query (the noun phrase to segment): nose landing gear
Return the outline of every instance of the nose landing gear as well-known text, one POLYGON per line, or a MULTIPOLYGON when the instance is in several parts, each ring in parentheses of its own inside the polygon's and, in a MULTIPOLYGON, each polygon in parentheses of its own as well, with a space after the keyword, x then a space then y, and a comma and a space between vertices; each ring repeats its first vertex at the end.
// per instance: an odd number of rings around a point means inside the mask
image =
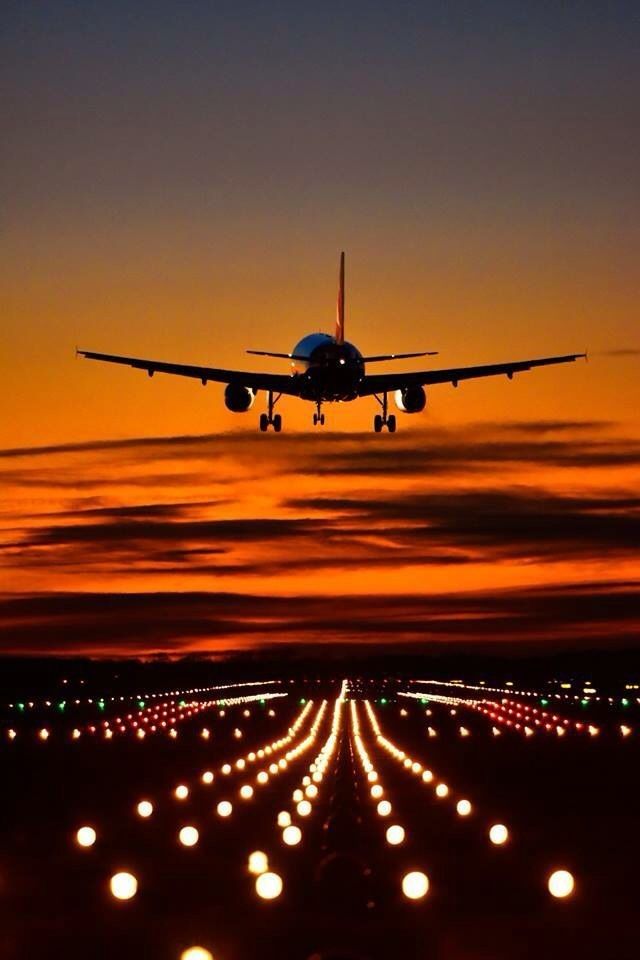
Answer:
POLYGON ((313 416, 313 422, 314 426, 320 425, 324 427, 325 421, 325 415, 321 411, 321 401, 316 401, 316 412, 313 416))
POLYGON ((266 432, 271 424, 275 432, 281 432, 282 428, 282 418, 280 414, 274 414, 274 408, 281 396, 279 393, 274 399, 273 391, 268 391, 268 409, 267 413, 261 413, 259 420, 259 428, 261 432, 266 432))
POLYGON ((373 424, 374 432, 380 433, 386 425, 390 433, 396 433, 396 418, 394 414, 388 414, 388 402, 387 393, 384 393, 381 398, 377 395, 374 396, 382 408, 382 414, 375 414, 373 424))

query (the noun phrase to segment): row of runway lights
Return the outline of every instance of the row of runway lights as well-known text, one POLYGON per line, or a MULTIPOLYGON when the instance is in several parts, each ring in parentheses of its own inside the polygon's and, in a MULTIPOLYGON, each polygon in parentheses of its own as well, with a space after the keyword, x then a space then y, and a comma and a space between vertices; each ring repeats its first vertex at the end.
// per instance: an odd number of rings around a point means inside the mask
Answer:
POLYGON ((64 709, 68 703, 75 705, 97 705, 111 703, 122 703, 133 700, 139 702, 151 699, 184 697, 209 693, 217 691, 259 686, 263 687, 282 683, 282 680, 267 680, 263 681, 249 681, 173 690, 169 691, 106 697, 78 698, 71 700, 53 701, 49 699, 39 701, 35 700, 12 702, 7 705, 9 709, 16 709, 22 712, 29 709, 53 708, 64 709))
MULTIPOLYGON (((563 736, 573 728, 577 733, 585 733, 592 737, 598 736, 601 731, 597 726, 576 721, 533 707, 506 698, 501 702, 486 700, 467 700, 452 696, 429 694, 428 700, 436 703, 470 710, 481 714, 504 727, 519 732, 528 737, 532 736, 537 731, 563 736)), ((622 723, 618 728, 620 735, 625 738, 633 734, 633 728, 622 723)), ((419 694, 408 692, 399 692, 399 696, 415 699, 423 702, 424 698, 419 694)), ((458 732, 462 737, 470 735, 470 731, 461 725, 458 732)), ((498 737, 502 731, 493 724, 491 733, 498 737)), ((437 732, 433 727, 428 726, 428 736, 436 736, 437 732)), ((452 709, 450 714, 455 715, 457 710, 452 709)), ((431 711, 427 710, 427 715, 431 716, 431 711)))
MULTIPOLYGON (((546 691, 534 691, 522 689, 515 689, 513 683, 507 682, 506 687, 501 687, 486 685, 483 681, 479 684, 472 684, 461 681, 420 680, 412 679, 409 683, 441 686, 461 690, 497 693, 537 698, 543 701, 550 699, 579 702, 586 706, 592 702, 605 702, 611 705, 619 704, 624 707, 628 707, 632 701, 629 697, 602 697, 596 694, 595 688, 586 687, 580 694, 563 694, 546 691)), ((625 684, 626 689, 637 689, 637 685, 625 684)), ((640 705, 640 696, 634 701, 640 705)))
MULTIPOLYGON (((236 759, 235 764, 226 763, 221 766, 220 773, 227 777, 235 771, 243 771, 247 764, 266 757, 273 757, 291 743, 313 706, 313 702, 309 701, 289 729, 287 735, 241 757, 236 759)), ((326 702, 323 702, 307 737, 286 753, 277 763, 272 762, 267 770, 260 770, 255 778, 258 785, 265 785, 271 777, 286 769, 289 763, 311 746, 314 741, 326 707, 326 702)), ((93 846, 97 838, 95 828, 83 825, 76 833, 76 841, 82 847, 93 846)), ((196 827, 186 826, 179 831, 178 839, 185 846, 195 846, 200 838, 196 827)), ((136 803, 136 812, 141 819, 148 819, 153 815, 155 808, 154 803, 147 798, 136 803)), ((217 804, 216 813, 224 819, 232 814, 233 806, 229 800, 222 800, 217 804)), ((183 802, 190 796, 190 788, 185 784, 179 784, 173 791, 174 798, 183 802)), ((239 791, 240 798, 247 800, 253 796, 254 790, 250 784, 244 784, 239 791)), ((201 782, 206 785, 213 783, 215 776, 212 770, 204 770, 201 776, 201 782)))
MULTIPOLYGON (((424 783, 432 785, 435 783, 434 793, 440 800, 449 796, 451 791, 448 785, 442 781, 437 781, 433 771, 425 767, 419 762, 410 757, 402 750, 384 736, 370 701, 364 700, 364 706, 377 743, 399 762, 406 771, 420 777, 424 783)), ((548 879, 548 890, 555 898, 565 898, 573 893, 575 882, 572 874, 564 869, 554 870, 548 879)), ((501 823, 494 823, 489 827, 488 837, 493 846, 503 846, 508 842, 510 835, 507 826, 501 823)), ((464 797, 456 802, 456 812, 461 817, 469 816, 473 809, 471 802, 464 797)), ((405 836, 404 829, 400 826, 394 831, 393 839, 389 839, 389 831, 387 831, 387 840, 391 843, 402 843, 405 836)), ((368 780, 377 780, 377 774, 370 762, 367 771, 368 780)), ((372 795, 376 798, 382 796, 382 788, 375 792, 372 786, 372 795)), ((389 815, 390 806, 381 815, 389 815)))
MULTIPOLYGON (((176 725, 202 713, 218 707, 231 707, 258 701, 268 701, 288 695, 284 693, 272 693, 262 692, 258 694, 207 701, 196 701, 182 706, 164 702, 141 710, 136 714, 129 714, 124 717, 116 717, 113 721, 105 720, 98 726, 91 724, 83 728, 74 728, 70 734, 70 739, 75 742, 82 737, 83 733, 109 740, 118 735, 133 733, 139 740, 143 740, 150 734, 165 732, 174 740, 178 735, 176 725)), ((36 739, 46 743, 54 734, 49 728, 44 727, 35 732, 36 739)), ((6 731, 8 739, 12 742, 18 738, 18 730, 11 728, 6 731)), ((210 739, 211 731, 207 728, 203 728, 200 734, 204 739, 210 739)), ((237 727, 233 734, 238 739, 242 738, 242 733, 237 727)), ((219 717, 225 717, 225 709, 219 711, 219 717)), ((274 710, 269 710, 269 716, 275 716, 274 710)), ((245 716, 251 715, 245 710, 245 716)))
MULTIPOLYGON (((331 733, 317 757, 310 767, 310 776, 303 779, 306 796, 299 796, 295 791, 296 809, 299 816, 307 816, 311 813, 310 797, 315 798, 318 791, 317 784, 321 782, 336 745, 340 718, 341 698, 335 704, 331 733)), ((256 893, 262 899, 269 900, 276 899, 283 890, 283 879, 274 872, 268 870, 268 857, 260 851, 256 851, 249 857, 249 872, 256 876, 256 893)), ((281 758, 278 764, 272 763, 268 773, 277 774, 311 746, 315 741, 328 704, 323 700, 307 736, 281 758)), ((237 760, 236 765, 242 762, 242 770, 247 762, 276 752, 292 741, 312 707, 310 700, 290 728, 287 736, 237 760)), ((115 899, 124 901, 133 899, 138 892, 138 881, 135 875, 127 871, 119 871, 111 876, 109 883, 111 893, 115 899)), ((293 824, 289 813, 283 810, 278 817, 278 825, 283 826, 282 841, 289 846, 296 846, 302 839, 301 830, 293 824)), ((85 849, 93 847, 97 840, 96 829, 90 826, 82 826, 77 831, 75 837, 78 846, 85 849)), ((199 840, 199 832, 195 826, 186 825, 179 830, 178 841, 187 848, 196 846, 199 840)), ((154 804, 148 800, 141 800, 136 809, 139 816, 145 820, 154 813, 154 804)), ((230 801, 224 800, 217 803, 216 812, 224 819, 231 815, 233 808, 230 801)), ((189 788, 182 783, 173 791, 176 799, 185 800, 189 795, 189 788)), ((244 800, 253 797, 253 788, 246 784, 240 788, 240 795, 244 800)), ((256 782, 262 785, 268 781, 270 775, 264 770, 257 773, 256 782)), ((212 771, 204 771, 202 781, 206 784, 213 782, 214 776, 212 771)), ((231 764, 225 764, 220 770, 224 775, 232 772, 231 764)))

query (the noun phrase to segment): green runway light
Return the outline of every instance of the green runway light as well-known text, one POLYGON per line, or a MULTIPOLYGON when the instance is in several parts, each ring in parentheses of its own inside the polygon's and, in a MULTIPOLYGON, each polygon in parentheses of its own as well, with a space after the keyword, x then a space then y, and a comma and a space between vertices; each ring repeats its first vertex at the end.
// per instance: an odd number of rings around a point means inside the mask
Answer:
POLYGON ((380 702, 382 705, 386 705, 387 703, 388 702, 386 698, 381 698, 380 702))
POLYGON ((24 711, 25 707, 25 704, 23 703, 19 703, 18 702, 17 707, 20 711, 24 711))
POLYGON ((64 711, 64 710, 66 706, 66 701, 61 701, 61 702, 57 704, 58 709, 62 711, 64 711))
POLYGON ((104 701, 100 701, 97 703, 98 709, 103 711, 105 709, 105 705, 104 701))
POLYGON ((263 705, 265 704, 265 700, 264 699, 260 699, 260 704, 263 705))
POLYGON ((548 699, 541 699, 540 703, 544 706, 548 705, 549 702, 548 699))
POLYGON ((584 698, 581 700, 581 704, 584 706, 588 705, 589 701, 589 699, 588 698, 584 698))
POLYGON ((306 703, 306 699, 305 698, 301 698, 299 701, 300 704, 304 704, 306 703))
POLYGON ((624 698, 621 699, 621 704, 625 707, 627 707, 628 706, 630 701, 628 699, 624 698))

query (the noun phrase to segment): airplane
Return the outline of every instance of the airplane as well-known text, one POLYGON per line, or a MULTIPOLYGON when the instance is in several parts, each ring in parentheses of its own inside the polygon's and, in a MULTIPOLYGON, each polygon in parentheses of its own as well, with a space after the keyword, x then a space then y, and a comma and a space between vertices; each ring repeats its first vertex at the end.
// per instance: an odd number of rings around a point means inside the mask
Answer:
POLYGON ((253 405, 259 390, 267 393, 267 411, 259 416, 259 430, 265 433, 271 425, 278 434, 282 428, 282 416, 273 410, 282 396, 292 396, 314 403, 313 425, 325 425, 325 415, 321 410, 325 403, 348 402, 373 395, 382 409, 374 416, 373 429, 378 434, 385 428, 391 433, 396 432, 396 416, 389 412, 388 395, 393 394, 398 410, 409 415, 423 412, 427 402, 426 386, 450 382, 455 388, 463 380, 506 374, 510 380, 517 373, 541 366, 570 362, 587 355, 583 353, 485 365, 400 373, 369 374, 365 372, 365 364, 436 355, 436 351, 365 356, 351 343, 345 340, 345 255, 342 251, 340 258, 336 324, 334 334, 312 333, 302 338, 290 353, 247 349, 248 354, 291 361, 291 374, 261 373, 182 364, 78 350, 76 354, 83 358, 125 365, 144 370, 152 377, 157 372, 199 379, 204 387, 210 381, 226 384, 224 398, 227 408, 234 413, 246 413, 253 405))

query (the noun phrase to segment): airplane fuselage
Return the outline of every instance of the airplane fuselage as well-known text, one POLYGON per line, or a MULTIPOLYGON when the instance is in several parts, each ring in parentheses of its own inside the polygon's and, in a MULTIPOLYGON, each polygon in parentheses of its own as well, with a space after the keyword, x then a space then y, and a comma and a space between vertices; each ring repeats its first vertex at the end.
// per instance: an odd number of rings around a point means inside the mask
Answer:
POLYGON ((315 333, 306 336, 299 341, 292 352, 292 370, 300 390, 301 398, 317 402, 351 401, 357 398, 359 388, 365 375, 365 367, 362 355, 354 345, 346 341, 338 342, 332 336, 322 333, 315 333))

